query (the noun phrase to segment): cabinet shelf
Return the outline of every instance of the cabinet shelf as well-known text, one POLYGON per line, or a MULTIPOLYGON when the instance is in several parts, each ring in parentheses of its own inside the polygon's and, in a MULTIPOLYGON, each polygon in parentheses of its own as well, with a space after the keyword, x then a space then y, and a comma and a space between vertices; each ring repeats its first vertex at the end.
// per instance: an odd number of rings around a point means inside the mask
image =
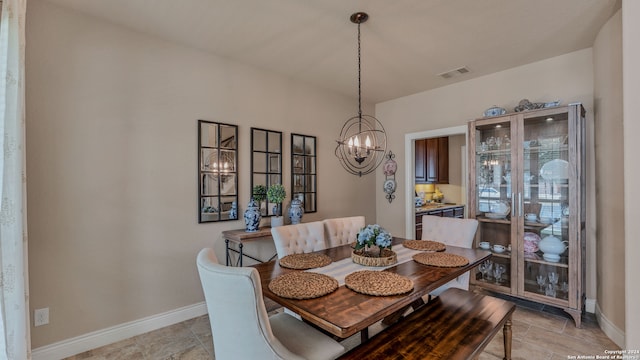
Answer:
POLYGON ((500 284, 484 281, 481 276, 471 276, 471 282, 476 286, 549 305, 560 307, 572 316, 577 326, 581 325, 581 314, 584 307, 585 263, 584 259, 586 210, 585 203, 585 145, 583 139, 586 134, 584 110, 579 103, 550 109, 535 110, 469 121, 468 128, 467 156, 470 160, 468 191, 468 212, 470 217, 479 221, 475 247, 482 241, 511 247, 512 251, 499 254, 492 252, 493 259, 506 267, 506 272, 500 284), (535 253, 523 253, 525 233, 532 233, 542 238, 552 235, 564 242, 568 247, 558 262, 546 261, 541 250, 535 253), (547 176, 545 164, 558 160, 566 161, 571 166, 567 179, 547 181, 541 175, 547 176), (512 209, 504 220, 485 217, 498 202, 508 202, 512 209), (552 289, 541 289, 536 280, 540 276, 547 278, 552 272, 558 276, 560 285, 552 289), (487 147, 498 139, 510 139, 509 148, 502 142, 501 147, 487 147), (531 213, 546 222, 527 221, 524 216, 531 213), (562 217, 566 210, 571 217, 562 217))

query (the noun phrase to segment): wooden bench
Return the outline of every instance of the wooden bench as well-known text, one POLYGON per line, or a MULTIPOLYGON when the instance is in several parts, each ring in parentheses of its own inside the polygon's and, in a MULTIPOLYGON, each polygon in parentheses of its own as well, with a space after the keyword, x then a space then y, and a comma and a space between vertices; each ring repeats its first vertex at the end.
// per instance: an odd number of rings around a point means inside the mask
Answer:
POLYGON ((505 360, 511 359, 511 343, 512 339, 511 320, 515 305, 508 301, 451 287, 440 295, 373 337, 350 351, 342 355, 340 359, 476 359, 499 330, 503 328, 505 360))

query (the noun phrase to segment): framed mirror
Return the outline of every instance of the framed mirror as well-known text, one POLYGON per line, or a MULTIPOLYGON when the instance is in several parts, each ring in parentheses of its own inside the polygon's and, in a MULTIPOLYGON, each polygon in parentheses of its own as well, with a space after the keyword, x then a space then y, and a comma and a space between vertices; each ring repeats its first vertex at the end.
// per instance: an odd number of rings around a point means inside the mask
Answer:
MULTIPOLYGON (((282 132, 256 128, 251 128, 251 147, 252 153, 251 162, 252 176, 251 180, 252 198, 259 200, 260 196, 254 193, 256 186, 261 185, 266 189, 273 184, 282 184, 282 132)), ((268 202, 268 198, 263 200, 259 201, 262 216, 271 216, 275 215, 273 210, 274 204, 268 202)))
POLYGON ((305 213, 312 213, 317 211, 317 174, 316 137, 299 134, 291 134, 291 185, 292 199, 296 198, 302 201, 305 213))
POLYGON ((198 222, 203 223, 238 219, 237 209, 238 193, 237 153, 238 145, 238 126, 203 120, 198 120, 198 202, 198 222))

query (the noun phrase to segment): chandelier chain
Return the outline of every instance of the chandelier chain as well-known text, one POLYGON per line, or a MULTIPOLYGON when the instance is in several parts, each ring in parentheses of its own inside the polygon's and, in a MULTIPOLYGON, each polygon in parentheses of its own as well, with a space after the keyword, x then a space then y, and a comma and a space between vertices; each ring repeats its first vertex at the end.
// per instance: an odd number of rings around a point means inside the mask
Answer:
POLYGON ((360 119, 362 116, 361 95, 361 42, 360 23, 357 24, 358 30, 357 38, 358 46, 358 112, 360 119))

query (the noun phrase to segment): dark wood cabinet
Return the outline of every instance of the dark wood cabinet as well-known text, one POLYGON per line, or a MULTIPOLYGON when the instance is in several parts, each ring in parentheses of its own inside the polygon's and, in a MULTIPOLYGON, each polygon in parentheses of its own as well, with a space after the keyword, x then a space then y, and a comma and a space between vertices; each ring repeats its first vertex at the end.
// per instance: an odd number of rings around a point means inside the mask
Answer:
POLYGON ((426 139, 415 140, 415 183, 427 183, 426 160, 426 139))
POLYGON ((449 183, 449 170, 448 147, 448 137, 442 137, 438 138, 423 139, 415 141, 415 183, 430 183, 445 184, 449 183))

